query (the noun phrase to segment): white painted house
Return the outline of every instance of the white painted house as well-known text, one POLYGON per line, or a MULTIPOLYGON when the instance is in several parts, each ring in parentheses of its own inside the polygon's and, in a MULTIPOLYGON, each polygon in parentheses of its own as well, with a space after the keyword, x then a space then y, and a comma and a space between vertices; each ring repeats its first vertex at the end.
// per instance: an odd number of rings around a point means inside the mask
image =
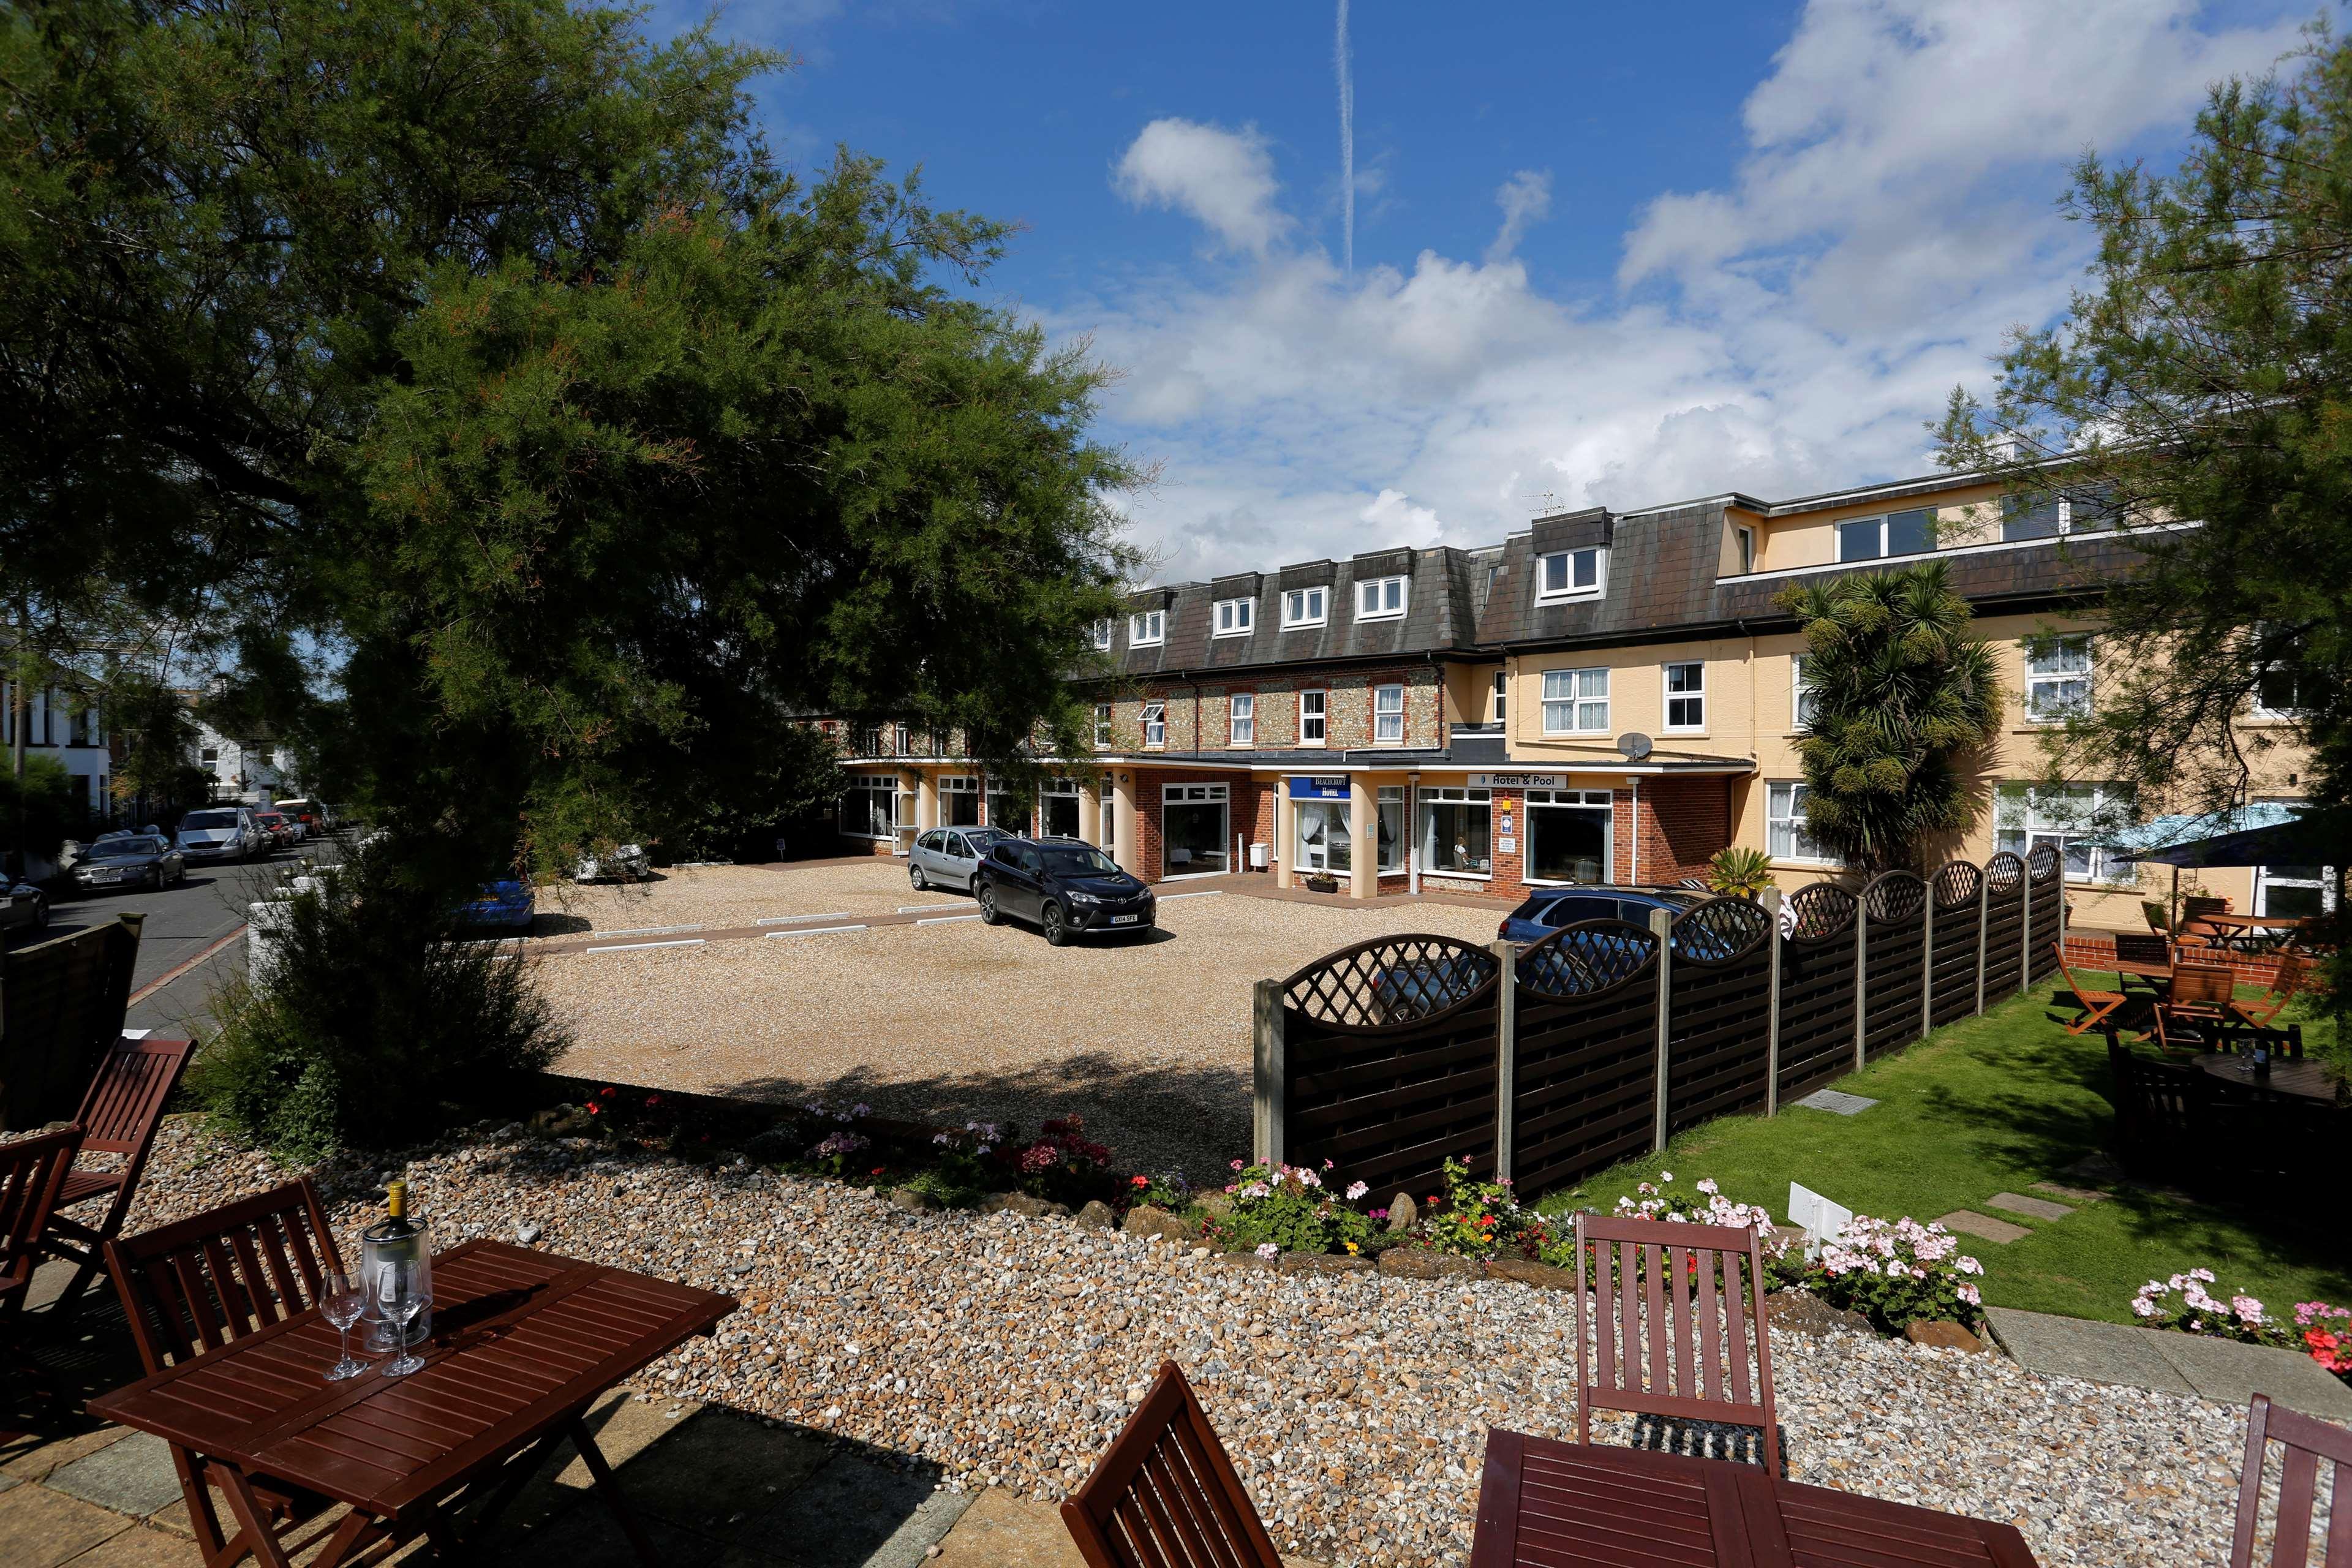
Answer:
POLYGON ((103 815, 110 811, 112 766, 103 713, 95 694, 62 683, 29 692, 21 711, 16 683, 0 679, 0 744, 11 767, 18 745, 21 724, 26 756, 48 756, 62 763, 70 778, 77 801, 91 815, 103 815))
POLYGON ((211 777, 213 799, 264 806, 281 797, 299 794, 291 752, 273 740, 263 738, 231 739, 199 721, 195 764, 211 777))

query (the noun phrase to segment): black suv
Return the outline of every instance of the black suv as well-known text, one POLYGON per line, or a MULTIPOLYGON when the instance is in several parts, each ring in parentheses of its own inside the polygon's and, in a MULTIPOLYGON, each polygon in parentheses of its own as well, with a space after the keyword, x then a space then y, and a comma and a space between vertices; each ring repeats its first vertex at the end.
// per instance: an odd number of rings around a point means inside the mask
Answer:
POLYGON ((995 843, 973 876, 972 884, 982 921, 994 926, 1009 916, 1037 922, 1051 945, 1063 946, 1083 931, 1149 931, 1156 922, 1153 893, 1097 847, 1072 838, 1050 838, 1042 840, 1009 839, 995 843))

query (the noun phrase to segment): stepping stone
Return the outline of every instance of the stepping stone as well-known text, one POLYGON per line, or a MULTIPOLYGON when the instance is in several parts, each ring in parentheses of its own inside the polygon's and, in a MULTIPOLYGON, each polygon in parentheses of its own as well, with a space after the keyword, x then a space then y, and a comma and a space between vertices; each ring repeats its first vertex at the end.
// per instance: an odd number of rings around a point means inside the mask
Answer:
POLYGON ((2005 1192, 1994 1194, 1987 1200, 1988 1206, 2042 1220, 2061 1220, 2074 1211, 2070 1206, 2043 1200, 2005 1192))
POLYGON ((2241 1409, 2257 1390, 2270 1394, 2276 1403, 2313 1416, 2341 1421, 2352 1416, 2352 1390, 2298 1352, 2208 1337, 1989 1306, 1984 1310, 1992 1333, 2016 1362, 2032 1371, 2200 1397, 2241 1409))
POLYGON ((68 1495, 126 1514, 142 1517, 162 1511, 184 1497, 170 1449, 162 1438, 144 1433, 134 1433, 58 1468, 47 1477, 47 1485, 68 1495))
POLYGON ((2070 1186, 2052 1182, 2037 1182, 2031 1184, 2031 1190, 2076 1205, 2086 1205, 2105 1201, 2108 1194, 2100 1191, 2070 1186))
POLYGON ((2125 1173, 2113 1158, 2104 1152, 2095 1152, 2061 1173, 2081 1182, 2108 1184, 2122 1180, 2125 1173))
POLYGON ((1856 1115, 1878 1103, 1876 1100, 1824 1088, 1794 1102, 1798 1105, 1846 1116, 1856 1115))
POLYGON ((1936 1222, 1949 1231, 1966 1234, 1997 1243, 2006 1243, 2024 1238, 2032 1234, 2028 1228, 1972 1211, 1961 1210, 1943 1215, 1936 1222))

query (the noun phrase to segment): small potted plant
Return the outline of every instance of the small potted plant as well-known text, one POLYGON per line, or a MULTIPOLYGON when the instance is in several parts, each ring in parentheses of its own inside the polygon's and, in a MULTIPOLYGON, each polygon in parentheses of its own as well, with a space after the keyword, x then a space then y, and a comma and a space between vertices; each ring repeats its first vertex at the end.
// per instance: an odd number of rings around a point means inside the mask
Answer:
POLYGON ((1321 894, 1337 893, 1339 886, 1338 879, 1330 874, 1318 872, 1307 875, 1305 885, 1312 891, 1321 894))

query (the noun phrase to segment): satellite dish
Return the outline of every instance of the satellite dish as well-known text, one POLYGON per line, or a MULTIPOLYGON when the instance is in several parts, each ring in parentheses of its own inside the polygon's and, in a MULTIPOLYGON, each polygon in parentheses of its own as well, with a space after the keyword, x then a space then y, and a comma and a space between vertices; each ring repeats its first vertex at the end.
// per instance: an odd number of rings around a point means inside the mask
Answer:
POLYGON ((1631 731, 1619 736, 1615 745, 1629 761, 1639 763, 1649 757, 1654 750, 1654 742, 1650 736, 1637 731, 1631 731))

